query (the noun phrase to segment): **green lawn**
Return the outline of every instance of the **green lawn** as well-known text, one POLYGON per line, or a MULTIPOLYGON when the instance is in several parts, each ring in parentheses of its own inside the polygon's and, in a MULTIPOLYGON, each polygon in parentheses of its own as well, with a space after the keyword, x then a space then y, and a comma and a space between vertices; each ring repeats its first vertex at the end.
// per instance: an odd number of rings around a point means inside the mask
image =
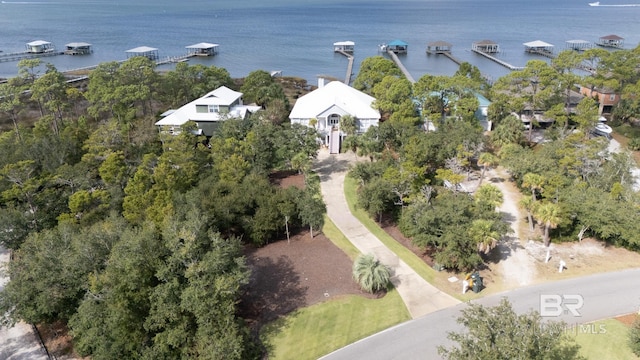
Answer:
POLYGON ((369 299, 353 295, 304 308, 292 314, 265 327, 262 331, 261 337, 269 350, 269 358, 278 360, 289 359, 295 360, 316 359, 353 342, 402 322, 411 318, 401 298, 395 290, 391 290, 387 295, 380 299, 369 299))
POLYGON ((582 326, 570 327, 569 331, 576 335, 576 341, 581 347, 580 353, 589 360, 599 360, 603 359, 612 360, 627 360, 640 359, 634 355, 627 344, 627 334, 629 328, 619 321, 614 319, 609 319, 582 326))

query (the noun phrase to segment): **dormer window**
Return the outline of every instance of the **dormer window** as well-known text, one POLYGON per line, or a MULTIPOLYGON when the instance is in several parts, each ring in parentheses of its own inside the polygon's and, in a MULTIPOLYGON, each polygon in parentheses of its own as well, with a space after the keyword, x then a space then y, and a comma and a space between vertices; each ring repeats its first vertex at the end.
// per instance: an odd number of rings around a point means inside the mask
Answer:
POLYGON ((196 112, 199 113, 219 113, 220 111, 220 106, 218 105, 214 105, 208 104, 210 105, 196 105, 196 112))

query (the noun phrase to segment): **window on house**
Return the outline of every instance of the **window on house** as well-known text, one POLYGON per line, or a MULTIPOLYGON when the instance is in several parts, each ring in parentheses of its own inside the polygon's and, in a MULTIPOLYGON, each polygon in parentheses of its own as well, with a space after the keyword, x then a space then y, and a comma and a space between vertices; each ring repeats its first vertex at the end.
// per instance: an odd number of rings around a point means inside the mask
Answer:
POLYGON ((615 94, 610 94, 610 101, 615 101, 615 94))
POLYGON ((219 105, 208 105, 208 112, 211 113, 215 113, 219 112, 219 105))
POLYGON ((335 125, 339 125, 340 116, 336 114, 333 114, 328 117, 328 124, 331 126, 335 125))

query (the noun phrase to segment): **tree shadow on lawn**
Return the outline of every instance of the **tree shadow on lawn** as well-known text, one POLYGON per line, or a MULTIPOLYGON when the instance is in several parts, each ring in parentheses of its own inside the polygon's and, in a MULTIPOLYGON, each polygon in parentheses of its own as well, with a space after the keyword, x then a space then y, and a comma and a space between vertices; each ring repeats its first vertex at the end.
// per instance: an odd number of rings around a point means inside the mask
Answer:
POLYGON ((272 258, 255 256, 255 250, 247 253, 247 263, 251 270, 251 275, 249 283, 239 305, 240 315, 246 322, 251 330, 253 337, 259 342, 264 354, 270 353, 271 345, 264 340, 271 337, 263 335, 263 327, 271 334, 278 333, 288 324, 285 315, 289 314, 300 308, 305 307, 308 287, 301 285, 300 278, 291 259, 285 255, 281 255, 274 260, 272 258))
POLYGON ((304 306, 305 306, 308 287, 301 285, 300 278, 294 267, 292 260, 286 255, 280 255, 275 261, 271 258, 248 255, 247 261, 252 271, 249 286, 241 304, 243 317, 254 321, 259 327, 304 306))

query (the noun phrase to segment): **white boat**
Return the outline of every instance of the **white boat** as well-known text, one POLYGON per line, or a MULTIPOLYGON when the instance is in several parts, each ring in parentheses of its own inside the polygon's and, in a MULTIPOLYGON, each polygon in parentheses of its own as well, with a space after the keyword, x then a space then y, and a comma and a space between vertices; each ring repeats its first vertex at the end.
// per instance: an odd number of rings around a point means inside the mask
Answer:
POLYGON ((610 138, 612 131, 613 131, 611 127, 603 123, 599 123, 595 126, 594 130, 594 134, 607 137, 608 138, 610 138))
POLYGON ((588 6, 599 6, 600 4, 600 2, 593 2, 588 4, 590 5, 588 6))

